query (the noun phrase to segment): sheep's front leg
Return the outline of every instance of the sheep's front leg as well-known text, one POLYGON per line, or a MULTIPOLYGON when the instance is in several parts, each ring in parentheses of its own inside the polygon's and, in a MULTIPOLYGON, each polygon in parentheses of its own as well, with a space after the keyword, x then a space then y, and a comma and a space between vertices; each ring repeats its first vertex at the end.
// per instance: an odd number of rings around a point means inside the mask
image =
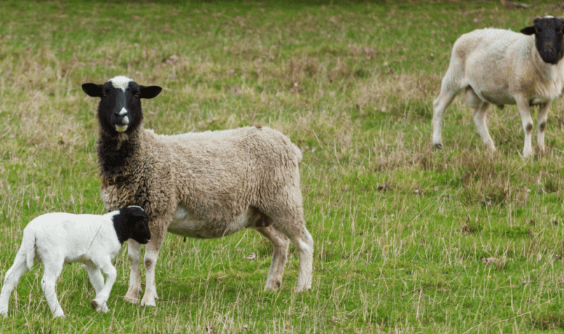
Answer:
POLYGON ((9 299, 12 292, 17 285, 22 275, 28 270, 26 262, 26 257, 24 253, 20 250, 17 255, 13 265, 6 273, 0 296, 0 314, 6 316, 8 312, 9 308, 9 299))
POLYGON ((65 261, 60 261, 60 263, 53 262, 44 262, 44 274, 41 281, 41 286, 45 296, 48 304, 55 318, 60 317, 64 317, 64 313, 58 301, 56 293, 56 282, 62 270, 65 261))
MULTIPOLYGON (((104 279, 102 274, 99 268, 92 266, 91 266, 84 264, 84 266, 83 266, 88 273, 90 281, 96 293, 96 299, 104 287, 104 279)), ((109 311, 106 304, 103 304, 102 308, 101 306, 101 311, 105 313, 109 311)), ((97 304, 95 308, 93 304, 92 305, 95 310, 99 307, 98 306, 97 304)))
POLYGON ((140 244, 132 239, 128 239, 128 255, 130 262, 130 279, 128 291, 125 296, 124 299, 129 302, 134 303, 138 303, 140 297, 142 293, 140 275, 140 244))
POLYGON ((544 153, 545 147, 545 130, 547 121, 548 113, 550 109, 551 102, 549 102, 544 104, 540 105, 538 117, 538 124, 537 143, 540 151, 544 153))
POLYGON ((531 140, 531 136, 533 125, 533 121, 531 117, 529 103, 527 99, 521 96, 517 97, 516 95, 516 100, 519 111, 522 121, 523 128, 525 133, 525 140, 523 154, 524 157, 529 157, 534 154, 532 147, 531 140))
MULTIPOLYGON (((158 299, 156 288, 155 272, 159 251, 163 243, 166 231, 166 227, 163 227, 164 231, 153 231, 156 229, 151 229, 151 239, 146 247, 145 257, 146 279, 146 286, 145 293, 141 302, 141 306, 156 306, 156 299, 158 299)), ((158 226, 162 224, 154 224, 158 226)))
MULTIPOLYGON (((106 303, 109 297, 112 288, 116 280, 117 272, 115 268, 112 264, 109 258, 103 265, 102 269, 106 275, 106 281, 102 289, 96 294, 96 298, 91 303, 93 309, 99 312, 107 312, 108 310, 106 303)), ((98 268, 98 273, 95 275, 101 275, 98 268)))

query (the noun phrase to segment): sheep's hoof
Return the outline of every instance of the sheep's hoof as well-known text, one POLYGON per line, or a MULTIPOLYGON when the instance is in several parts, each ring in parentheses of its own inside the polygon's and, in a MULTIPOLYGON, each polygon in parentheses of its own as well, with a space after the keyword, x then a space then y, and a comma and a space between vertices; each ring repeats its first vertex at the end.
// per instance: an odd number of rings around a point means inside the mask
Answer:
POLYGON ((96 300, 92 300, 91 303, 91 307, 92 305, 93 310, 97 310, 98 306, 98 304, 96 300))
POLYGON ((443 147, 442 143, 435 143, 434 146, 436 149, 442 149, 443 147))
POLYGON ((156 307, 155 299, 150 300, 149 298, 143 298, 142 303, 141 301, 141 306, 144 307, 156 307))
POLYGON ((137 298, 125 296, 124 299, 126 301, 133 304, 138 304, 140 300, 141 299, 137 298))

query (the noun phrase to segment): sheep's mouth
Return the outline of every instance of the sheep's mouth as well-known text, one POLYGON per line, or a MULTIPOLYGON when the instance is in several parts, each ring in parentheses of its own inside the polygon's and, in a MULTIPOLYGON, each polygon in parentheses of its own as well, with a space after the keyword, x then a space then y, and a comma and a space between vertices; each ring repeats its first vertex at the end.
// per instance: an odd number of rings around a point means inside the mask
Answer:
POLYGON ((125 132, 127 130, 128 126, 127 124, 123 125, 121 125, 115 124, 115 128, 117 132, 125 132))

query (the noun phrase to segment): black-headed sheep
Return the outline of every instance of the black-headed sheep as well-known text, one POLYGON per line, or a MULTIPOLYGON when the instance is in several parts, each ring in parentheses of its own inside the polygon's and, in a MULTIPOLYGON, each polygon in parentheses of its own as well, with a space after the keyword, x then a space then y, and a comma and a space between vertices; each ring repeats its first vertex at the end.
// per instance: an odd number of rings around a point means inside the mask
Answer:
POLYGON ((17 254, 13 265, 6 273, 0 296, 0 314, 6 316, 9 308, 9 300, 11 293, 18 283, 22 275, 32 267, 36 258, 43 263, 44 273, 41 281, 41 285, 49 306, 55 317, 64 317, 64 313, 58 301, 55 289, 57 280, 65 263, 76 262, 81 262, 88 273, 90 281, 96 292, 96 298, 90 303, 96 311, 109 312, 106 304, 116 278, 116 270, 112 262, 125 240, 131 239, 138 243, 146 244, 151 237, 147 216, 141 208, 133 206, 108 213, 104 215, 80 215, 65 213, 51 213, 39 216, 31 221, 25 228, 23 232, 22 244, 17 254), (101 269, 107 276, 105 284, 101 269))
POLYGON ((477 30, 461 36, 454 44, 449 68, 442 82, 440 96, 433 102, 433 145, 438 148, 442 148, 442 139, 441 135, 444 112, 459 91, 465 90, 466 102, 473 110, 474 122, 485 146, 491 151, 495 151, 495 146, 486 126, 486 113, 490 103, 502 108, 506 104, 517 104, 525 134, 523 156, 527 157, 533 154, 531 139, 533 123, 530 113, 530 106, 539 105, 537 145, 542 152, 545 148, 544 139, 547 116, 552 100, 559 96, 564 85, 563 38, 563 18, 549 17, 535 18, 532 26, 522 29, 520 34, 508 30, 488 29, 477 30))
MULTIPOLYGON (((98 118, 100 127, 97 149, 101 180, 101 197, 108 211, 126 205, 139 205, 147 212, 152 236, 145 252, 146 290, 140 305, 155 306, 156 293, 155 270, 158 254, 167 232, 194 238, 220 238, 245 228, 254 228, 273 243, 274 252, 265 290, 276 290, 281 284, 290 239, 297 247, 300 263, 297 291, 311 288, 312 276, 313 240, 305 225, 298 165, 302 157, 301 151, 282 133, 267 127, 247 127, 232 130, 164 136, 142 128, 141 98, 155 98, 162 89, 157 86, 144 87, 123 76, 118 76, 101 85, 88 83, 81 86, 88 96, 101 98, 98 108, 98 118)), ((128 242, 131 270, 130 281, 126 300, 137 303, 142 292, 139 269, 140 247, 138 243, 128 242)))

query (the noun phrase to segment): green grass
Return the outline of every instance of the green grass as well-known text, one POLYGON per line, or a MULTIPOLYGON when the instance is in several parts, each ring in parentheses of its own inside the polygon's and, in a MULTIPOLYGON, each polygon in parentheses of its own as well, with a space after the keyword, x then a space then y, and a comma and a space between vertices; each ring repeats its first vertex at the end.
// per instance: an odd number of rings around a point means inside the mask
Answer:
POLYGON ((564 102, 554 101, 547 125, 547 153, 523 160, 523 130, 515 106, 489 112, 489 129, 499 151, 491 155, 483 147, 462 96, 446 111, 443 151, 430 149, 432 106, 450 57, 450 50, 457 37, 476 28, 499 27, 517 31, 529 24, 534 16, 559 12, 548 4, 538 2, 533 10, 508 11, 496 1, 464 2, 345 1, 297 3, 244 1, 240 2, 147 3, 91 1, 85 2, 63 1, 40 2, 11 0, 0 3, 0 279, 7 272, 20 245, 23 227, 33 218, 46 212, 103 213, 95 151, 97 132, 96 101, 84 95, 79 85, 86 82, 100 83, 124 73, 142 84, 163 86, 161 96, 144 102, 145 126, 163 134, 234 128, 247 125, 267 125, 285 132, 304 152, 301 171, 306 221, 315 242, 313 291, 294 294, 299 266, 293 245, 279 292, 263 292, 272 252, 270 242, 251 229, 219 240, 191 240, 168 234, 156 269, 159 297, 156 308, 143 308, 123 301, 130 276, 125 246, 117 258, 118 278, 109 299, 109 314, 98 314, 89 307, 94 294, 85 271, 77 264, 66 266, 58 282, 58 296, 67 319, 53 320, 40 287, 41 265, 24 275, 11 299, 9 317, 0 319, 0 332, 165 332, 232 333, 423 332, 427 333, 556 332, 564 331, 564 238, 562 166, 564 158, 564 102), (245 258, 253 251, 258 257, 253 262, 245 258))

